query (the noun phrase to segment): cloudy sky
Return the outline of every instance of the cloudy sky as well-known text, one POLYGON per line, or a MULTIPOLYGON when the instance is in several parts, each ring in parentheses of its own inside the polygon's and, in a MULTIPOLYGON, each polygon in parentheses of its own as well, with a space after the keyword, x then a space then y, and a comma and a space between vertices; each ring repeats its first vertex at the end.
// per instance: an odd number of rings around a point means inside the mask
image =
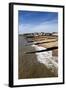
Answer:
POLYGON ((40 32, 57 32, 58 30, 58 13, 54 12, 43 12, 29 11, 18 11, 18 23, 19 31, 18 29, 19 33, 20 34, 27 33, 40 32))

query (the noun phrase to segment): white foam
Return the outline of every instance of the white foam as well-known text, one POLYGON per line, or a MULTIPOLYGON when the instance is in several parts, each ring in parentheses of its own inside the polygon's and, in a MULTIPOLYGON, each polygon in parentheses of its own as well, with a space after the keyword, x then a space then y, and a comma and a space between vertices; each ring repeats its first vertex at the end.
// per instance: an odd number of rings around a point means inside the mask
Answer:
MULTIPOLYGON (((53 51, 48 51, 44 52, 36 53, 37 58, 38 62, 42 63, 53 72, 57 75, 58 73, 58 64, 55 59, 57 59, 57 56, 56 58, 54 57, 53 59, 52 52, 53 51)), ((32 45, 33 48, 34 46, 35 50, 44 50, 47 49, 41 46, 36 45, 32 45)))

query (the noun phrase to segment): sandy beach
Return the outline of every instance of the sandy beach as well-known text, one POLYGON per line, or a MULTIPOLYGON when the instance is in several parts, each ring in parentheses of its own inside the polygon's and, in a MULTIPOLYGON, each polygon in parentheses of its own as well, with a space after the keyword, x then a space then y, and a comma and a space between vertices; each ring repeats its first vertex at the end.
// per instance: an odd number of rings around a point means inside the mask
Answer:
MULTIPOLYGON (((49 61, 47 57, 47 59, 45 58, 43 58, 44 61, 41 63, 41 60, 40 62, 41 59, 39 60, 37 56, 41 56, 43 54, 42 58, 44 55, 48 55, 45 53, 37 54, 33 53, 35 54, 25 54, 25 52, 32 51, 36 51, 36 48, 34 48, 38 45, 33 46, 31 45, 24 46, 27 44, 28 44, 28 43, 25 38, 21 35, 19 35, 18 38, 19 39, 18 42, 19 40, 18 45, 18 52, 19 50, 18 54, 19 58, 17 59, 19 60, 18 63, 18 77, 19 79, 34 78, 44 78, 53 77, 57 77, 58 75, 58 68, 54 62, 56 61, 53 62, 52 59, 54 58, 50 58, 49 61), (46 61, 47 62, 43 63, 45 60, 46 61)), ((54 44, 54 46, 56 42, 56 46, 57 44, 57 43, 56 41, 54 44)), ((53 53, 52 55, 54 55, 53 53)), ((39 50, 39 47, 38 48, 39 50)))

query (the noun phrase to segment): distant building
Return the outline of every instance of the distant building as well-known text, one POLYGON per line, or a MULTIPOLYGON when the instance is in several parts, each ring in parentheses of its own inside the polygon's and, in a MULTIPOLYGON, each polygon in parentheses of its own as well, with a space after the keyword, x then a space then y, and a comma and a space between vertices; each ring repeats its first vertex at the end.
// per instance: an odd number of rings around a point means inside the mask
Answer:
POLYGON ((45 36, 45 33, 43 32, 41 32, 43 37, 44 34, 45 36))
POLYGON ((57 36, 58 36, 58 32, 53 32, 52 35, 57 36))
POLYGON ((48 36, 58 36, 58 32, 47 33, 43 32, 35 32, 33 33, 28 33, 22 34, 27 38, 31 38, 35 36, 45 36, 43 35, 48 36))
POLYGON ((30 38, 28 37, 33 37, 34 35, 34 33, 27 33, 22 35, 26 36, 24 37, 30 38))
POLYGON ((36 32, 32 34, 35 36, 38 36, 38 33, 36 32))
POLYGON ((48 36, 52 35, 52 33, 45 33, 46 36, 48 36))

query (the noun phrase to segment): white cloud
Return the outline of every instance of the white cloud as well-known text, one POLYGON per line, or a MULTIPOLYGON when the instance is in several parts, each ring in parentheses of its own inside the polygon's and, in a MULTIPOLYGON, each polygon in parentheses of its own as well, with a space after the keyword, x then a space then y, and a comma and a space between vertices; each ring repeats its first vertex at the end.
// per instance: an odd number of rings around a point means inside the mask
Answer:
POLYGON ((19 27, 19 34, 24 33, 30 32, 30 30, 32 27, 32 25, 28 24, 20 24, 19 27))
POLYGON ((52 23, 54 24, 47 24, 43 23, 35 27, 34 28, 35 32, 37 30, 38 31, 51 32, 57 31, 58 27, 57 24, 52 23))
POLYGON ((58 24, 53 22, 55 22, 55 20, 51 21, 48 21, 41 23, 37 25, 27 24, 20 24, 19 27, 19 34, 23 33, 27 33, 38 32, 55 32, 56 31, 57 33, 58 29, 58 24))

